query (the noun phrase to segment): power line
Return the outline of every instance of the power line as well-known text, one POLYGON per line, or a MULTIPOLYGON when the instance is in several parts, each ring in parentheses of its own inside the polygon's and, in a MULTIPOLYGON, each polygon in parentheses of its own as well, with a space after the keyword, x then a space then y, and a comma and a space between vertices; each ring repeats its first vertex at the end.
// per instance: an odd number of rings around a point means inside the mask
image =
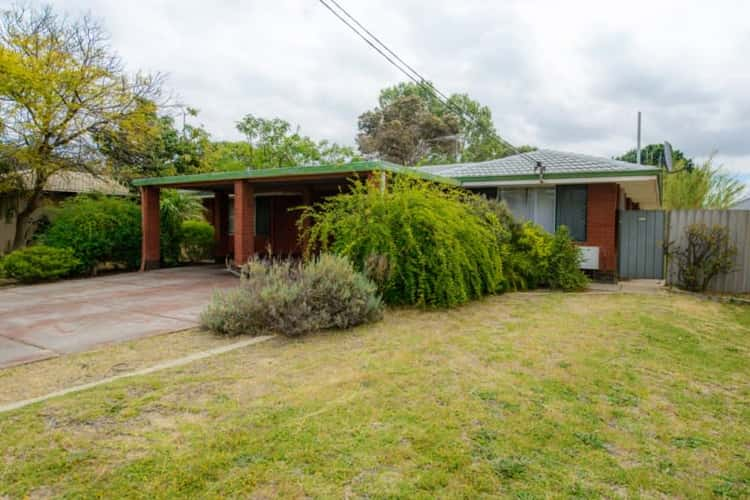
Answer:
MULTIPOLYGON (((379 54, 416 84, 430 91, 435 99, 448 108, 459 114, 465 120, 475 124, 474 118, 466 114, 465 110, 450 102, 450 99, 410 65, 406 62, 364 26, 335 0, 328 0, 340 10, 347 17, 367 34, 371 39, 363 34, 324 0, 318 1, 379 54), (382 47, 382 49, 374 44, 373 40, 382 47)), ((523 152, 498 135, 498 140, 539 169, 541 163, 528 157, 523 152)))

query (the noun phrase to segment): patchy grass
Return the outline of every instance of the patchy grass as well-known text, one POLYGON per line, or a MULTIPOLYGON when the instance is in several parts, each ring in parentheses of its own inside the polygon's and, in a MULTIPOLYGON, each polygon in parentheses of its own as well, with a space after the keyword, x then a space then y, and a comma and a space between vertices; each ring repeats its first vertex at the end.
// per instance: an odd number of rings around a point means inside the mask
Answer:
POLYGON ((175 359, 194 353, 237 342, 237 338, 221 337, 196 329, 191 329, 168 334, 144 338, 127 342, 105 345, 91 351, 58 357, 0 370, 0 405, 45 395, 72 386, 89 383, 155 365, 160 362, 175 359))
POLYGON ((454 311, 391 310, 380 324, 293 340, 278 339, 153 375, 125 380, 0 416, 0 496, 135 497, 433 497, 658 496, 701 497, 711 496, 748 497, 750 486, 750 309, 680 296, 515 294, 480 301, 454 311))

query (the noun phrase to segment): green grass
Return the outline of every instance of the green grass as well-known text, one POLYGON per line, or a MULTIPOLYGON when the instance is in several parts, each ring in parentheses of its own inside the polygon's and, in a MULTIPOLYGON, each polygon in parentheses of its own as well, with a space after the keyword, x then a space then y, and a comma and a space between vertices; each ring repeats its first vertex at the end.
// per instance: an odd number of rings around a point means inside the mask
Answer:
POLYGON ((412 498, 504 496, 517 498, 626 496, 639 497, 747 497, 750 493, 750 309, 678 296, 513 294, 492 298, 450 311, 391 310, 382 323, 344 332, 332 332, 295 340, 279 339, 149 376, 130 379, 0 416, 0 496, 139 497, 408 497, 412 498))

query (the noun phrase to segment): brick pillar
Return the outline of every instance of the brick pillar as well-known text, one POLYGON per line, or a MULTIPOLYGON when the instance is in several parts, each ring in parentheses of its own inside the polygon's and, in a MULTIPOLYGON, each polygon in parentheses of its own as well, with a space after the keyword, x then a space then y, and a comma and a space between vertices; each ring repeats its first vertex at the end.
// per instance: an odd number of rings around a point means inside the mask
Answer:
POLYGON ((612 183, 588 184, 587 234, 587 245, 600 247, 600 254, 599 271, 615 273, 617 260, 616 241, 616 219, 618 200, 617 184, 612 183))
POLYGON ((160 264, 160 192, 159 188, 151 187, 142 187, 141 192, 142 232, 142 244, 141 271, 147 271, 153 269, 159 268, 160 264))
POLYGON ((242 180, 236 180, 234 186, 234 256, 235 264, 239 266, 243 265, 254 253, 254 212, 255 206, 254 193, 254 189, 252 185, 246 181, 242 180))
MULTIPOLYGON (((313 194, 312 187, 308 185, 305 185, 302 192, 303 196, 302 204, 307 207, 312 206, 313 202, 313 194)), ((298 239, 301 250, 304 256, 307 245, 307 240, 305 239, 303 234, 300 234, 298 239)), ((311 225, 312 220, 308 217, 303 220, 303 232, 307 233, 311 225)))
POLYGON ((214 254, 215 262, 220 263, 224 261, 228 252, 228 225, 229 221, 228 202, 228 194, 225 192, 217 191, 214 195, 214 203, 212 213, 213 217, 214 235, 215 245, 214 254))

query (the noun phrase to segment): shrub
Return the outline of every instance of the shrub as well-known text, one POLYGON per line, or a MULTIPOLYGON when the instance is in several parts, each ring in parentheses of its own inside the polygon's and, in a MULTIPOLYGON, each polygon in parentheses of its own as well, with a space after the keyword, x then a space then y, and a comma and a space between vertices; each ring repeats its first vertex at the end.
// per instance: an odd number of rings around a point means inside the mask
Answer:
POLYGON ((561 289, 567 291, 572 291, 585 289, 588 284, 588 280, 585 274, 580 270, 581 258, 581 252, 571 239, 569 231, 566 226, 561 226, 557 231, 552 240, 549 265, 548 287, 552 288, 561 289))
POLYGON ((701 292, 706 290, 711 280, 718 275, 730 272, 733 267, 733 261, 737 251, 737 247, 731 243, 728 230, 725 226, 717 225, 710 227, 702 223, 688 226, 681 244, 669 243, 667 252, 668 256, 676 262, 678 286, 689 291, 701 292))
POLYGON ((110 262, 131 269, 137 268, 140 260, 141 240, 140 210, 137 204, 128 199, 102 197, 102 196, 79 195, 63 202, 54 212, 51 224, 39 240, 46 245, 58 248, 71 248, 80 262, 80 271, 85 272, 93 272, 97 264, 110 262))
MULTIPOLYGON (((385 301, 391 304, 412 304, 450 307, 498 290, 502 278, 502 261, 499 241, 489 222, 479 217, 465 201, 469 195, 455 188, 438 185, 407 176, 399 176, 388 180, 389 188, 383 193, 378 183, 353 181, 350 193, 340 194, 304 211, 299 223, 304 235, 307 256, 319 249, 348 257, 358 270, 366 272, 376 281, 385 301), (305 220, 312 222, 305 231, 305 220)), ((489 221, 499 226, 493 215, 489 221)))
POLYGON ((25 283, 58 279, 71 275, 79 267, 80 262, 74 255, 73 251, 68 248, 58 248, 41 245, 36 245, 14 251, 3 258, 0 267, 1 273, 5 276, 25 283))
POLYGON ((468 200, 473 211, 491 225, 501 246, 503 262, 503 281, 501 290, 517 290, 532 289, 543 286, 567 290, 578 290, 586 287, 587 281, 586 277, 580 269, 580 251, 571 239, 567 227, 561 226, 554 236, 547 232, 540 226, 531 222, 518 223, 504 202, 489 199, 479 196, 474 196, 468 200), (489 214, 493 215, 499 226, 495 225, 489 214))
POLYGON ((181 228, 182 250, 182 254, 185 259, 190 262, 198 262, 212 257, 214 245, 214 229, 212 225, 205 221, 191 220, 183 221, 181 228))
POLYGON ((182 254, 183 238, 183 223, 189 220, 201 220, 204 208, 199 198, 187 193, 171 189, 163 189, 160 194, 160 239, 161 259, 164 264, 171 265, 179 263, 182 254))
POLYGON ((239 288, 225 292, 217 292, 201 317, 202 324, 213 331, 230 335, 246 333, 255 334, 274 332, 295 336, 323 329, 336 328, 347 328, 364 323, 379 320, 382 316, 382 303, 376 292, 376 286, 362 274, 358 273, 347 259, 326 254, 302 264, 289 261, 265 262, 255 259, 243 266, 241 284, 239 288))

